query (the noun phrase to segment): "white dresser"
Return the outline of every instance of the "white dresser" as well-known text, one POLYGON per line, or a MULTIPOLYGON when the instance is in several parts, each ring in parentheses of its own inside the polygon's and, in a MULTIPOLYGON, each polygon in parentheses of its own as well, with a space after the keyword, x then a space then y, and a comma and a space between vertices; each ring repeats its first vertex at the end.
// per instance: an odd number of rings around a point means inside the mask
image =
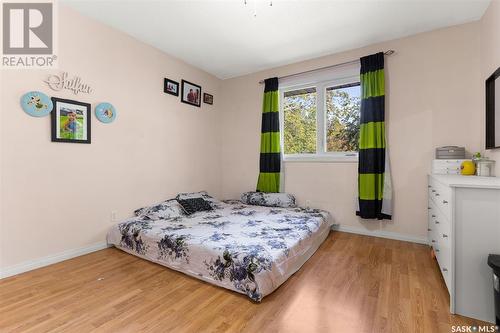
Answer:
POLYGON ((500 178, 452 175, 429 175, 428 180, 429 197, 428 204, 428 231, 429 243, 435 251, 439 266, 450 295, 450 312, 490 322, 495 322, 492 272, 487 263, 488 253, 495 253, 500 254, 500 178))

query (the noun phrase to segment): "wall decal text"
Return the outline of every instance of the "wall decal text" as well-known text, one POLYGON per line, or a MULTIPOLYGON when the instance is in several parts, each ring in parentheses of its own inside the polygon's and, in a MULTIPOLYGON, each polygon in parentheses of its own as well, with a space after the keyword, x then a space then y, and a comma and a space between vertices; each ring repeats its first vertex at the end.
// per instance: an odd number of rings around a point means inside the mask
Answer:
POLYGON ((54 74, 48 76, 47 80, 43 81, 54 91, 59 91, 64 89, 72 91, 76 96, 79 92, 84 93, 90 94, 93 90, 88 84, 84 83, 80 77, 76 76, 69 78, 68 72, 63 72, 59 75, 54 74))

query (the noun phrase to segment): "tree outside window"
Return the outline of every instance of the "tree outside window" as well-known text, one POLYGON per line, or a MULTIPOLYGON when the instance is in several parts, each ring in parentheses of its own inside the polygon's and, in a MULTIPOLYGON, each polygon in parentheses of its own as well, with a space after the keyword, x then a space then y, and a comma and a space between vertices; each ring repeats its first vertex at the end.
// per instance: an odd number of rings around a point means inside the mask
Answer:
POLYGON ((284 127, 283 132, 284 154, 309 154, 343 152, 358 152, 358 147, 360 120, 360 85, 358 81, 350 84, 323 88, 324 94, 317 94, 317 87, 312 87, 285 91, 283 95, 283 115, 284 127), (324 103, 324 115, 325 119, 323 123, 325 128, 318 128, 318 106, 324 103), (324 152, 318 152, 318 133, 325 133, 324 152), (319 100, 323 95, 325 100, 319 100))

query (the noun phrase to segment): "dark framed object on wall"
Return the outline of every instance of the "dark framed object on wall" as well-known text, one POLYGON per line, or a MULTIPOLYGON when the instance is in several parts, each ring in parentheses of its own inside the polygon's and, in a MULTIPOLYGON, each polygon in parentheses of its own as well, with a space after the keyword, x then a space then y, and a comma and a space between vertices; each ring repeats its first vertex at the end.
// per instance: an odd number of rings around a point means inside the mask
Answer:
POLYGON ((206 93, 203 94, 203 99, 204 103, 211 105, 213 105, 213 95, 206 93))
POLYGON ((83 143, 91 144, 91 105, 87 103, 71 100, 63 99, 52 97, 53 106, 53 110, 51 113, 51 136, 52 142, 83 143))
POLYGON ((201 86, 195 84, 184 80, 182 80, 181 83, 181 102, 195 106, 200 107, 201 105, 201 86))
POLYGON ((498 68, 486 81, 486 149, 500 148, 500 68, 498 68))
POLYGON ((171 80, 167 78, 164 78, 164 92, 175 96, 179 96, 179 83, 175 81, 171 80))

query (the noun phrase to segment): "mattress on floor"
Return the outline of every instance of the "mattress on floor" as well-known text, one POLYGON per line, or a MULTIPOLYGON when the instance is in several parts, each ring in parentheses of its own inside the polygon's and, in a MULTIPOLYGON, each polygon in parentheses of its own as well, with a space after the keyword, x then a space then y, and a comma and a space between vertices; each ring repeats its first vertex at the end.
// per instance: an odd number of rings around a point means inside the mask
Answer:
POLYGON ((331 219, 328 212, 317 210, 308 210, 301 208, 280 208, 245 205, 238 201, 227 201, 218 203, 215 210, 207 212, 199 212, 192 215, 152 221, 146 217, 134 217, 112 227, 107 236, 108 243, 124 251, 219 286, 245 294, 255 301, 260 301, 265 296, 271 293, 283 283, 309 259, 327 237, 331 226, 331 219))

